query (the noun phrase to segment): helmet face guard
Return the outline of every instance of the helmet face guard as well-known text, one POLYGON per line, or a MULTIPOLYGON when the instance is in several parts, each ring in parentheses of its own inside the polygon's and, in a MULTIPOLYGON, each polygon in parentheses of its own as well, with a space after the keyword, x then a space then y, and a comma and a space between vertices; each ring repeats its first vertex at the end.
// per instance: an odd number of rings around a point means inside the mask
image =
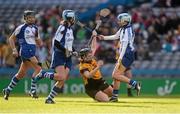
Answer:
POLYGON ((26 10, 25 12, 24 10, 24 16, 23 16, 25 21, 30 24, 35 23, 35 12, 30 10, 26 10))
POLYGON ((34 16, 35 18, 35 12, 30 10, 26 10, 25 12, 24 10, 24 19, 29 16, 34 16))
POLYGON ((76 18, 75 13, 73 10, 64 10, 62 14, 62 16, 63 20, 71 22, 73 25, 76 19, 75 16, 76 18))
POLYGON ((117 20, 122 23, 126 22, 127 24, 127 25, 131 23, 131 19, 132 20, 130 15, 127 13, 122 13, 117 16, 117 20))
POLYGON ((90 54, 91 50, 90 48, 84 48, 80 50, 79 54, 81 58, 83 58, 87 56, 89 52, 90 54))

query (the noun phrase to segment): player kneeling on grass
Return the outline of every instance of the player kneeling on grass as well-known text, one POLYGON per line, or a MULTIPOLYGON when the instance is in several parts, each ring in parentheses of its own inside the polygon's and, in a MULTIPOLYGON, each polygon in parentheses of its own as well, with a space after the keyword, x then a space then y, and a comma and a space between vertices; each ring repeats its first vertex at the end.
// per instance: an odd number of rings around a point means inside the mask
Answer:
POLYGON ((102 77, 100 70, 101 66, 103 65, 103 61, 101 60, 97 61, 95 60, 91 50, 90 48, 84 48, 80 50, 80 63, 79 68, 81 76, 82 75, 84 82, 85 88, 85 92, 91 97, 100 102, 107 102, 109 101, 109 97, 113 96, 112 95, 113 88, 109 85, 106 82, 102 77))

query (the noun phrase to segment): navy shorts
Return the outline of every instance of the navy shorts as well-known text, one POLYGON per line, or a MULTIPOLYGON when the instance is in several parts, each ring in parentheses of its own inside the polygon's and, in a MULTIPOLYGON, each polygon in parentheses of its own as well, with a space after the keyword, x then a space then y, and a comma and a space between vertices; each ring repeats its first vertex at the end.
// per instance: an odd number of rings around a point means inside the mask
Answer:
POLYGON ((58 66, 64 66, 70 69, 71 69, 72 63, 71 57, 66 57, 64 53, 65 52, 59 51, 54 51, 53 56, 52 54, 52 59, 51 68, 54 69, 58 66))
POLYGON ((20 55, 22 60, 27 60, 34 56, 35 56, 36 50, 36 45, 26 44, 27 45, 22 45, 20 48, 20 55))
POLYGON ((96 92, 103 91, 109 87, 108 83, 103 79, 102 78, 98 79, 89 78, 88 80, 88 84, 85 85, 85 91, 87 94, 88 95, 93 98, 95 99, 95 95, 98 93, 96 92))
POLYGON ((131 50, 131 48, 127 47, 126 51, 122 59, 122 63, 124 67, 129 68, 130 68, 130 67, 132 64, 135 58, 134 51, 131 50))

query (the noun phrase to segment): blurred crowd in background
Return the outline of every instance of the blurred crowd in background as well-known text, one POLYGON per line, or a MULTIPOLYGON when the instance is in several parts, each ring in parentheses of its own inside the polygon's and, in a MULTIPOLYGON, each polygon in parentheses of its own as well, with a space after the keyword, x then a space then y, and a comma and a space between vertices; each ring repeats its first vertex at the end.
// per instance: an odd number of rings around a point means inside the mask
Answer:
MULTIPOLYGON (((136 60, 150 60, 153 58, 153 54, 157 52, 174 53, 172 52, 180 51, 180 7, 173 8, 175 7, 168 6, 168 3, 163 4, 160 0, 156 4, 152 3, 144 3, 137 7, 125 7, 121 5, 114 7, 110 5, 108 8, 111 10, 111 14, 107 17, 102 19, 103 23, 97 32, 104 35, 111 35, 116 33, 119 28, 116 22, 116 17, 119 13, 124 12, 129 12, 132 16, 132 24, 136 34, 135 38, 136 60), (163 8, 168 7, 170 8, 163 8)), ((50 9, 44 9, 38 12, 36 16, 37 20, 37 24, 39 27, 40 35, 43 40, 43 47, 37 49, 37 56, 40 62, 43 62, 47 60, 51 61, 51 54, 52 50, 51 49, 52 39, 59 25, 59 23, 62 19, 61 14, 64 8, 60 6, 54 6, 50 9)), ((11 34, 16 27, 21 23, 15 21, 7 24, 4 28, 0 28, 0 67, 18 67, 20 59, 12 57, 12 51, 8 43, 8 39, 11 34)), ((116 49, 117 41, 98 41, 98 47, 96 55, 98 58, 102 59, 107 63, 115 63, 115 53, 116 49)), ((75 41, 74 43, 77 50, 83 47, 92 34, 77 25, 75 25, 74 27, 75 33, 74 31, 75 41)), ((94 28, 96 20, 100 19, 98 11, 93 19, 85 23, 88 27, 94 28)))

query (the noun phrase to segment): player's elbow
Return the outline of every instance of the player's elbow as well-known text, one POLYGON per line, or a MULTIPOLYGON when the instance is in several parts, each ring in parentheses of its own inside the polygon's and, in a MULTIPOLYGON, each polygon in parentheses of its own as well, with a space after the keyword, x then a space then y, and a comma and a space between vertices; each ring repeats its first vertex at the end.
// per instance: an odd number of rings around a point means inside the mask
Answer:
POLYGON ((91 73, 87 71, 88 72, 84 72, 84 76, 87 78, 91 78, 92 74, 91 73))

